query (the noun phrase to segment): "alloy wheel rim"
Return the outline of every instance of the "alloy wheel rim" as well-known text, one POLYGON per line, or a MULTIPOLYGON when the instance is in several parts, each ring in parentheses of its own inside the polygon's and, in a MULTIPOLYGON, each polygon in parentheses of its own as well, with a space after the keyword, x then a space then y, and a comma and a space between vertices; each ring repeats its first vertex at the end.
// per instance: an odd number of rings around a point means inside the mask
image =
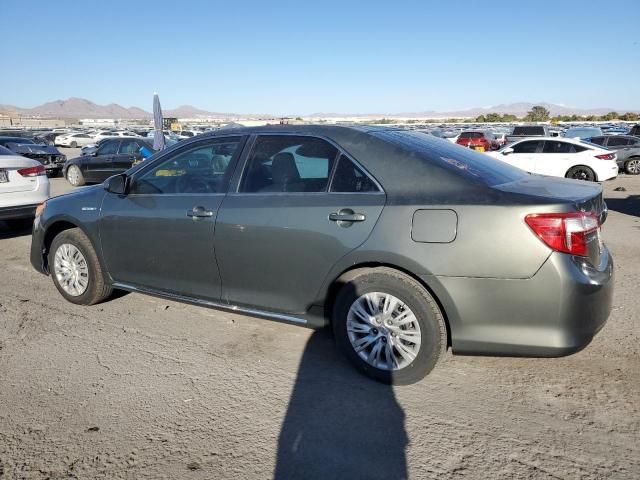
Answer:
POLYGON ((576 171, 573 176, 574 179, 584 180, 588 180, 589 178, 589 174, 586 170, 582 169, 580 169, 576 171))
POLYGON ((634 159, 636 160, 630 160, 627 165, 627 167, 628 171, 634 174, 637 174, 640 170, 640 160, 634 159))
POLYGON ((370 365, 376 368, 389 371, 402 369, 411 364, 416 358, 420 350, 421 342, 421 330, 418 320, 410 308, 402 301, 391 294, 380 292, 371 292, 361 296, 352 303, 347 315, 347 332, 351 345, 358 356, 370 365))
POLYGON ((73 166, 71 167, 70 167, 68 172, 67 177, 69 181, 72 185, 76 185, 78 181, 78 174, 77 167, 73 166))
POLYGON ((89 282, 89 270, 87 262, 85 258, 78 248, 71 244, 62 244, 57 248, 54 258, 54 273, 58 283, 65 292, 72 296, 80 296, 87 290, 89 282))

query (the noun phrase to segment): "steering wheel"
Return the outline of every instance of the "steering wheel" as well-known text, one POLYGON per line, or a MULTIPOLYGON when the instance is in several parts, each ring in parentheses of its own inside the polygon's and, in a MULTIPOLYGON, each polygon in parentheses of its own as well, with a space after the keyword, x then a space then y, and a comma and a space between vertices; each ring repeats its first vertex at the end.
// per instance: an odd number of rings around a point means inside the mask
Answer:
POLYGON ((189 193, 213 193, 209 184, 203 179, 195 176, 187 175, 189 174, 178 177, 176 184, 176 188, 178 192, 189 193))

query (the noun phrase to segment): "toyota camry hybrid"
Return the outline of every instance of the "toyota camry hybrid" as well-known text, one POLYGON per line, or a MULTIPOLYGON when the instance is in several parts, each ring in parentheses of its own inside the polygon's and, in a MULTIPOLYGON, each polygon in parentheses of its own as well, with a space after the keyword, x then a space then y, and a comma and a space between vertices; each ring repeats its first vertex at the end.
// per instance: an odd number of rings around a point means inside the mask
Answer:
POLYGON ((571 354, 586 346, 605 323, 610 311, 613 291, 613 261, 599 234, 607 213, 600 184, 535 175, 424 133, 375 127, 317 126, 274 126, 223 130, 186 140, 99 184, 48 200, 37 209, 30 258, 35 269, 50 276, 62 296, 75 304, 90 305, 106 300, 115 288, 317 328, 331 324, 338 346, 358 369, 381 382, 404 384, 418 381, 431 371, 448 347, 456 354, 549 357, 571 354))

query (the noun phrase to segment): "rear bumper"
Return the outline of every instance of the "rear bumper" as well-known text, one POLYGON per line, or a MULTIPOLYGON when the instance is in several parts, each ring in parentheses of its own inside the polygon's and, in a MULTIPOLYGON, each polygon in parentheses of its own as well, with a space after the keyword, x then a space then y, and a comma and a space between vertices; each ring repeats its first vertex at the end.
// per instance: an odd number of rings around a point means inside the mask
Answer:
POLYGON ((39 204, 28 204, 30 205, 25 205, 6 207, 0 207, 0 220, 16 219, 27 218, 33 218, 35 215, 35 211, 38 205, 39 204))
POLYGON ((536 274, 528 279, 500 279, 449 277, 438 277, 434 290, 441 300, 449 320, 453 353, 461 354, 507 356, 554 357, 568 355, 586 347, 605 323, 611 310, 614 278, 613 260, 605 247, 599 267, 595 268, 586 263, 582 258, 554 252, 536 274))

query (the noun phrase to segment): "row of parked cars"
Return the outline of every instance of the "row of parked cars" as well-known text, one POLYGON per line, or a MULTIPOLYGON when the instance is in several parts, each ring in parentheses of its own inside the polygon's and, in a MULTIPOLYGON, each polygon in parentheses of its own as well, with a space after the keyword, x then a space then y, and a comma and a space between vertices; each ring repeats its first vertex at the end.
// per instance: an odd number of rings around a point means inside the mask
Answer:
POLYGON ((493 157, 530 172, 590 181, 604 181, 616 177, 620 169, 631 175, 640 174, 640 125, 624 132, 608 130, 606 135, 599 127, 586 126, 569 128, 560 136, 552 136, 547 126, 541 125, 515 126, 512 133, 502 140, 489 130, 471 130, 461 132, 456 140, 457 144, 482 152, 486 152, 493 157))

